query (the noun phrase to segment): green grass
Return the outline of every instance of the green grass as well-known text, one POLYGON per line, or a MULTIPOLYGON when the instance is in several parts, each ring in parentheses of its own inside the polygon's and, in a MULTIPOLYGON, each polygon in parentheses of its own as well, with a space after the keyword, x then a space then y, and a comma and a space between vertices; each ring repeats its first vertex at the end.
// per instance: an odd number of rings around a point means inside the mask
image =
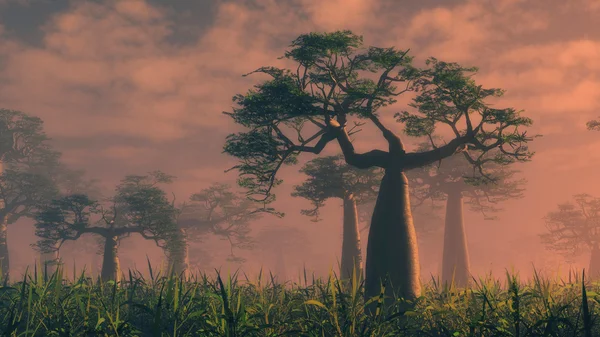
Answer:
POLYGON ((118 284, 97 282, 83 274, 70 281, 64 280, 61 269, 50 276, 35 270, 18 282, 0 287, 0 336, 304 336, 486 336, 600 336, 599 285, 576 279, 565 282, 536 275, 532 281, 520 282, 518 277, 507 273, 502 281, 488 277, 474 281, 469 289, 442 287, 434 280, 424 285, 422 296, 413 303, 401 300, 376 298, 378 311, 370 316, 365 314, 361 280, 341 282, 333 275, 324 280, 305 277, 294 284, 277 284, 272 276, 261 273, 254 281, 237 274, 224 276, 216 272, 213 278, 203 274, 186 280, 173 276, 163 276, 150 268, 150 278, 145 278, 138 272, 129 271, 118 284))

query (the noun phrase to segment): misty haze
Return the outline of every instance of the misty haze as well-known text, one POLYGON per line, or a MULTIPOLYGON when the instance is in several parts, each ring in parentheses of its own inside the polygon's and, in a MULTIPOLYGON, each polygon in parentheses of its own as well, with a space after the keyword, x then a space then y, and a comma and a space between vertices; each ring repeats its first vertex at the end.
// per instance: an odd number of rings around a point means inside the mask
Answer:
POLYGON ((172 0, 0 0, 0 331, 7 336, 474 336, 600 336, 600 212, 600 98, 600 3, 596 0, 400 1, 384 0, 172 0))

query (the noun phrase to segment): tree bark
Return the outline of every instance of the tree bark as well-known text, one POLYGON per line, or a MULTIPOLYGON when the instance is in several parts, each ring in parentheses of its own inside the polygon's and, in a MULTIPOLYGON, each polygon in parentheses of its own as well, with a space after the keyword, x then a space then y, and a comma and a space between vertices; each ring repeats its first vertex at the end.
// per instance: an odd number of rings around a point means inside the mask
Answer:
POLYGON ((2 280, 8 279, 9 275, 10 267, 8 244, 7 240, 8 236, 8 215, 3 217, 2 221, 0 223, 0 269, 2 280))
POLYGON ((105 238, 105 242, 101 275, 102 281, 106 281, 113 280, 117 282, 120 280, 120 267, 118 255, 118 247, 117 243, 118 237, 116 236, 109 236, 105 238))
POLYGON ((344 212, 343 219, 343 237, 341 261, 341 268, 340 275, 342 279, 352 279, 354 272, 358 277, 362 276, 362 261, 360 239, 356 201, 354 195, 351 193, 347 193, 343 199, 343 208, 344 212))
POLYGON ((189 277, 189 254, 188 249, 187 234, 185 228, 180 227, 178 232, 181 247, 176 247, 178 248, 171 252, 171 256, 169 258, 169 265, 168 269, 170 273, 174 273, 175 275, 187 278, 189 277))
POLYGON ((471 276, 466 234, 464 229, 463 206, 463 198, 460 190, 450 190, 447 195, 446 211, 444 235, 444 242, 442 262, 442 283, 450 285, 453 281, 456 287, 463 288, 469 284, 471 276))
POLYGON ((365 299, 368 300, 380 294, 382 279, 386 279, 385 297, 399 296, 409 300, 420 296, 421 290, 417 240, 410 205, 408 183, 406 176, 401 170, 393 169, 386 169, 381 184, 371 223, 368 240, 366 262, 365 299))
POLYGON ((586 278, 591 281, 600 279, 600 248, 596 244, 592 249, 590 259, 589 270, 586 278))

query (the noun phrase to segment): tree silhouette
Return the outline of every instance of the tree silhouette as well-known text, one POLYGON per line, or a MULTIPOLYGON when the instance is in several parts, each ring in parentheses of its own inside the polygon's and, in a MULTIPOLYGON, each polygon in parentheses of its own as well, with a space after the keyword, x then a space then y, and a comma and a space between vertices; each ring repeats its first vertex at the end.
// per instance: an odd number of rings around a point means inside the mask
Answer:
POLYGON ((120 280, 120 274, 118 252, 119 241, 133 234, 138 234, 147 240, 152 240, 160 247, 165 247, 166 243, 171 241, 176 232, 175 218, 176 210, 166 196, 165 192, 156 185, 162 183, 170 183, 173 178, 159 171, 155 171, 145 175, 134 175, 126 176, 117 187, 115 195, 103 201, 96 201, 83 194, 74 194, 56 199, 42 209, 36 217, 36 234, 40 239, 37 244, 38 248, 43 252, 52 252, 58 250, 65 241, 78 239, 85 234, 91 234, 101 237, 104 242, 102 267, 101 276, 102 280, 120 280))
MULTIPOLYGON (((491 162, 485 167, 485 171, 479 172, 464 156, 455 156, 447 159, 439 165, 432 165, 411 171, 409 175, 409 182, 412 187, 412 195, 417 201, 416 206, 430 199, 434 203, 439 202, 445 202, 446 213, 445 218, 441 281, 447 284, 453 283, 458 287, 464 287, 468 285, 471 279, 468 247, 463 214, 463 203, 469 205, 471 210, 482 214, 485 220, 492 220, 497 218, 493 215, 501 210, 498 206, 499 202, 522 197, 524 179, 514 179, 517 170, 510 170, 501 163, 491 162)), ((421 144, 421 151, 427 151, 431 148, 431 144, 421 144)), ((493 157, 496 151, 490 151, 485 158, 493 157)))
POLYGON ((169 259, 169 270, 174 273, 188 275, 189 271, 189 242, 200 241, 208 235, 213 235, 229 242, 230 248, 229 260, 243 262, 242 258, 234 254, 234 248, 248 249, 252 247, 252 241, 249 235, 250 231, 249 225, 251 221, 258 219, 264 213, 278 214, 248 199, 242 194, 232 191, 229 185, 221 183, 214 183, 209 187, 191 196, 188 201, 181 206, 177 221, 178 233, 175 238, 179 248, 172 249, 169 259))
POLYGON ((263 67, 254 72, 269 75, 270 79, 255 86, 244 95, 235 95, 233 112, 226 112, 234 121, 248 130, 244 132, 228 135, 224 151, 240 160, 233 168, 239 171, 241 185, 247 188, 249 196, 258 200, 273 201, 272 187, 281 183, 276 174, 284 164, 294 164, 301 153, 319 154, 332 140, 337 140, 348 164, 363 169, 374 167, 383 168, 385 172, 372 218, 369 234, 366 263, 365 295, 368 300, 379 295, 382 281, 386 281, 386 294, 414 298, 420 295, 418 251, 410 205, 406 171, 433 163, 467 149, 473 154, 466 154, 474 164, 481 167, 486 164, 480 154, 499 147, 504 161, 528 161, 532 155, 525 144, 533 139, 520 129, 531 125, 532 121, 511 108, 501 109, 493 108, 484 102, 485 98, 502 96, 502 89, 483 89, 470 77, 478 70, 429 58, 424 69, 413 68, 408 52, 393 48, 363 47, 362 38, 349 31, 339 32, 300 34, 284 57, 298 64, 293 70, 263 67), (404 124, 404 131, 409 136, 432 136, 439 125, 446 125, 454 138, 444 145, 425 152, 407 153, 400 138, 384 124, 379 115, 383 108, 396 103, 396 97, 407 91, 418 93, 410 105, 415 111, 395 114, 396 121, 404 124), (387 152, 378 149, 358 154, 348 136, 354 132, 345 128, 350 118, 369 121, 381 131, 389 146, 387 152))
POLYGON ((358 276, 362 276, 362 258, 360 240, 359 220, 357 205, 373 202, 377 196, 377 192, 382 175, 381 170, 375 168, 365 169, 358 169, 348 165, 344 162, 343 155, 316 158, 307 163, 300 171, 310 177, 300 185, 296 186, 292 196, 309 199, 315 208, 301 211, 304 215, 313 216, 318 221, 319 210, 324 204, 327 199, 336 198, 343 200, 343 238, 340 271, 340 278, 345 279, 351 279, 354 271, 358 276))
POLYGON ((58 156, 55 152, 51 151, 48 143, 48 139, 43 130, 43 120, 15 110, 0 109, 0 237, 0 269, 3 277, 8 279, 10 268, 10 260, 8 246, 8 226, 15 223, 19 218, 30 216, 35 207, 41 200, 54 192, 52 185, 47 176, 38 174, 34 169, 44 162, 51 160, 57 160, 58 156))
POLYGON ((600 198, 593 197, 587 194, 578 194, 574 196, 574 202, 564 203, 558 205, 558 210, 550 212, 544 217, 547 232, 540 235, 542 241, 548 249, 557 251, 569 259, 580 255, 585 252, 590 251, 590 258, 589 269, 586 274, 591 278, 598 278, 600 275, 600 198))

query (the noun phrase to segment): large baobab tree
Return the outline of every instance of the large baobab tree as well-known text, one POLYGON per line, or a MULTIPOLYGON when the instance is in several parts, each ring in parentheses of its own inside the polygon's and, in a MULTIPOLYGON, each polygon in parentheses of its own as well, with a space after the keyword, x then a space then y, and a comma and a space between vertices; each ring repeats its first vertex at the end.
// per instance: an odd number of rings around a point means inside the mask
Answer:
MULTIPOLYGON (((436 202, 444 201, 446 210, 445 218, 441 281, 446 284, 454 283, 457 287, 466 287, 471 279, 468 247, 463 214, 463 203, 469 205, 472 211, 480 212, 486 220, 492 220, 496 218, 493 214, 501 211, 497 204, 503 201, 522 197, 524 179, 513 179, 517 171, 507 169, 506 166, 492 161, 485 167, 485 171, 478 171, 464 156, 452 156, 439 165, 431 165, 418 169, 412 170, 408 176, 413 198, 417 200, 416 206, 429 199, 435 206, 436 202)), ((430 150, 430 144, 422 144, 421 150, 426 151, 430 150)), ((491 151, 485 158, 492 158, 495 151, 491 151)))
POLYGON ((363 169, 378 167, 384 170, 369 233, 366 262, 365 295, 367 299, 380 294, 382 281, 386 281, 386 294, 412 298, 420 295, 418 251, 410 205, 406 171, 431 164, 468 149, 474 155, 464 152, 475 165, 482 166, 487 163, 479 158, 481 153, 500 147, 500 154, 506 161, 528 161, 532 155, 526 145, 532 138, 523 130, 533 122, 516 110, 492 108, 484 101, 488 98, 502 96, 503 90, 487 89, 475 83, 471 76, 478 70, 429 58, 424 69, 413 68, 408 52, 393 48, 363 47, 362 38, 349 31, 338 31, 331 33, 313 33, 300 35, 291 45, 284 57, 297 64, 293 70, 263 67, 255 71, 271 77, 245 93, 233 97, 236 106, 227 115, 248 130, 227 136, 224 151, 240 160, 234 168, 239 171, 241 185, 247 188, 250 197, 260 200, 272 201, 272 187, 281 183, 276 174, 284 164, 293 164, 301 153, 319 154, 332 140, 337 140, 347 164, 363 169), (446 125, 453 138, 444 145, 425 152, 407 152, 400 137, 386 125, 388 118, 380 119, 380 113, 391 111, 385 108, 396 103, 396 97, 407 91, 417 92, 411 104, 412 110, 396 113, 396 121, 403 124, 407 136, 431 136, 440 125, 446 125), (357 154, 345 126, 351 118, 369 121, 381 131, 388 144, 387 151, 377 149, 357 154))
POLYGON ((554 250, 559 252, 566 257, 570 259, 588 251, 591 253, 588 272, 585 274, 592 278, 597 279, 600 275, 600 198, 593 197, 587 194, 579 194, 574 196, 574 202, 566 203, 558 205, 558 210, 550 212, 544 217, 547 232, 540 235, 542 241, 548 249, 554 250))
POLYGON ((342 156, 336 156, 319 157, 309 162, 300 170, 309 178, 300 185, 296 186, 292 196, 304 198, 310 200, 314 208, 307 210, 302 210, 302 214, 315 217, 314 221, 318 221, 319 209, 324 206, 327 199, 334 198, 341 199, 343 207, 342 246, 340 273, 341 279, 351 279, 354 273, 362 277, 362 258, 360 240, 359 220, 357 205, 371 202, 375 200, 382 174, 381 170, 375 168, 365 169, 358 169, 346 164, 342 156))
POLYGON ((178 248, 173 249, 169 257, 169 271, 180 275, 187 276, 189 272, 189 242, 200 241, 208 235, 213 235, 223 240, 227 240, 230 246, 229 260, 242 261, 239 256, 234 255, 234 248, 251 248, 252 241, 249 235, 250 231, 249 224, 260 217, 262 212, 278 214, 269 208, 261 206, 245 197, 243 194, 233 191, 229 185, 221 183, 215 183, 201 191, 192 195, 179 209, 179 213, 177 221, 178 233, 175 238, 178 248))
POLYGON ((100 237, 103 241, 103 258, 101 276, 102 280, 120 280, 120 274, 118 252, 119 241, 133 234, 138 234, 162 247, 171 241, 176 232, 175 220, 176 216, 176 209, 168 199, 165 192, 156 185, 160 183, 168 183, 172 181, 172 177, 158 171, 143 175, 133 175, 125 177, 117 187, 115 195, 103 201, 96 201, 83 194, 74 194, 56 199, 42 209, 36 217, 36 235, 40 238, 37 245, 42 252, 52 252, 59 249, 65 241, 79 239, 82 235, 91 234, 100 237))

